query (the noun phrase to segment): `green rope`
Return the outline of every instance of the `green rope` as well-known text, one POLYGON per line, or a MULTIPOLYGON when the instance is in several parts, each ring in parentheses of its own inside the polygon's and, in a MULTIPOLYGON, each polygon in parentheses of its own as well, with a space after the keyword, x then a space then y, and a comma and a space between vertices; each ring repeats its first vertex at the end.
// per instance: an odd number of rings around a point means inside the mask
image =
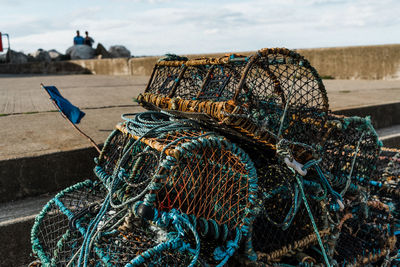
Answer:
POLYGON ((303 199, 305 206, 311 221, 315 233, 317 237, 318 242, 321 248, 324 259, 327 266, 328 267, 330 267, 331 266, 328 259, 323 243, 316 224, 314 219, 310 208, 307 201, 304 191, 302 182, 299 177, 300 176, 296 174, 296 180, 299 186, 301 195, 303 199))
POLYGON ((354 167, 359 150, 360 145, 365 133, 364 131, 358 141, 357 146, 355 152, 355 154, 352 161, 351 168, 349 174, 347 178, 347 181, 345 187, 340 194, 342 195, 340 196, 344 196, 348 189, 351 183, 351 178, 354 168, 354 167))
MULTIPOLYGON (((284 112, 281 118, 278 134, 278 137, 281 137, 281 135, 283 127, 284 122, 288 108, 289 103, 292 96, 292 92, 296 83, 295 81, 294 81, 290 90, 289 91, 286 101, 285 106, 284 112)), ((298 68, 297 67, 293 74, 294 79, 293 80, 297 79, 296 78, 298 68)))

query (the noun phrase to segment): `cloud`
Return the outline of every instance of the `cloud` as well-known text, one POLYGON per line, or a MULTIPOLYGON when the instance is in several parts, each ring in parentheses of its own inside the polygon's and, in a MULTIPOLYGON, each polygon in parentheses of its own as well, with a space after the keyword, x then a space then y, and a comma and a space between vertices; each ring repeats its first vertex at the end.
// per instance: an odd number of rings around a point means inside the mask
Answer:
POLYGON ((166 3, 170 3, 174 0, 112 0, 112 2, 123 2, 127 3, 128 2, 133 3, 131 2, 138 3, 147 3, 151 4, 166 3))
POLYGON ((70 36, 70 31, 64 30, 59 31, 53 31, 41 33, 36 33, 10 39, 11 43, 11 47, 13 50, 22 51, 25 53, 33 52, 40 48, 47 50, 54 49, 54 48, 63 54, 67 48, 73 44, 72 39, 70 36), (42 41, 46 39, 48 41, 42 41))
POLYGON ((102 7, 98 6, 89 6, 91 7, 79 8, 81 9, 72 10, 69 12, 68 17, 71 17, 75 19, 79 18, 92 19, 100 17, 97 14, 104 10, 102 7))
POLYGON ((68 8, 68 1, 59 1, 55 4, 46 3, 53 8, 60 7, 56 10, 45 10, 43 5, 36 4, 40 11, 31 10, 34 6, 24 6, 24 10, 14 10, 10 5, 6 5, 5 16, 2 23, 2 29, 6 29, 11 37, 12 47, 29 52, 41 47, 46 49, 55 48, 64 52, 72 43, 72 39, 76 29, 89 31, 93 38, 108 47, 115 44, 125 45, 135 55, 158 55, 166 52, 185 53, 196 53, 253 50, 263 47, 285 46, 290 48, 373 44, 398 42, 398 35, 392 33, 400 28, 400 16, 396 13, 400 8, 400 3, 395 0, 283 0, 279 1, 267 0, 251 0, 247 1, 229 0, 222 0, 217 3, 210 0, 197 1, 169 0, 120 0, 91 2, 82 0, 78 8, 68 8))
POLYGON ((204 32, 204 34, 208 35, 217 34, 220 32, 219 29, 215 28, 213 29, 206 29, 204 32))
POLYGON ((22 1, 18 0, 1 0, 0 3, 3 7, 5 6, 9 6, 13 7, 20 6, 22 5, 22 1))

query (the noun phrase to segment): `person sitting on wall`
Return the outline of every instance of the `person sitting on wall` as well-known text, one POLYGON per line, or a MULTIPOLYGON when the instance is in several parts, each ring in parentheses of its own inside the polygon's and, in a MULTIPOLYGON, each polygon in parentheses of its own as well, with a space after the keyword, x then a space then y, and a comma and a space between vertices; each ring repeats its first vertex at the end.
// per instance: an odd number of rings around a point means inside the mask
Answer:
POLYGON ((89 38, 88 31, 85 31, 86 36, 84 42, 84 44, 90 46, 91 48, 94 42, 94 39, 90 37, 89 38))
POLYGON ((80 45, 84 44, 84 40, 85 41, 83 37, 81 35, 80 37, 80 33, 78 29, 76 32, 77 35, 74 37, 73 41, 74 45, 80 45))

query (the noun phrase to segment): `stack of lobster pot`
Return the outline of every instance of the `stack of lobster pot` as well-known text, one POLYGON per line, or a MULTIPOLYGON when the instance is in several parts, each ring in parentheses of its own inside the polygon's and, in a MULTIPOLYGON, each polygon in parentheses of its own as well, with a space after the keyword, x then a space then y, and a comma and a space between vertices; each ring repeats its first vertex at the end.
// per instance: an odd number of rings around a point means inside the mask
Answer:
POLYGON ((396 236, 400 234, 399 209, 400 151, 383 148, 369 118, 339 116, 330 112, 325 88, 316 70, 298 53, 283 48, 262 49, 250 56, 232 54, 219 58, 190 59, 173 55, 161 59, 156 63, 145 91, 136 100, 149 111, 137 114, 123 114, 123 120, 108 137, 99 156, 95 160, 94 178, 74 185, 57 194, 43 209, 36 219, 32 232, 33 253, 38 259, 31 265, 56 266, 336 266, 391 266, 400 260, 398 254, 399 245, 396 236))

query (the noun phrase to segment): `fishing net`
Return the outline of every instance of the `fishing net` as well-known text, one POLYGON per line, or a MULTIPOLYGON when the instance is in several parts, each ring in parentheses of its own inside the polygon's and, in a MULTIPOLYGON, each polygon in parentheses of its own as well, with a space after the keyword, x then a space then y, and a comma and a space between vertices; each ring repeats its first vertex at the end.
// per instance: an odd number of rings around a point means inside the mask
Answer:
MULTIPOLYGON (((377 162, 377 168, 372 174, 372 178, 365 187, 367 187, 370 191, 372 198, 368 203, 368 205, 374 207, 374 208, 386 213, 384 216, 380 216, 387 220, 388 222, 386 226, 388 232, 395 236, 391 238, 390 248, 394 245, 394 249, 390 250, 386 249, 387 254, 384 260, 386 266, 399 264, 400 254, 400 244, 399 240, 400 236, 400 215, 399 211, 400 207, 400 190, 399 186, 400 182, 400 150, 398 149, 382 148, 381 153, 377 162)), ((371 216, 371 220, 376 224, 383 225, 378 218, 378 220, 371 216)))
POLYGON ((109 208, 94 229, 99 232, 91 242, 89 251, 85 261, 81 260, 80 252, 85 248, 83 245, 86 241, 85 237, 89 231, 89 227, 95 221, 106 192, 101 183, 92 182, 88 180, 68 188, 61 192, 45 206, 41 214, 37 217, 32 232, 33 251, 43 266, 80 266, 84 265, 97 266, 124 266, 128 264, 145 266, 164 265, 176 266, 179 262, 188 265, 194 257, 182 250, 176 250, 180 243, 175 244, 170 241, 171 244, 160 252, 154 251, 154 247, 162 245, 171 239, 171 231, 167 232, 146 223, 140 219, 127 221, 127 212, 109 208), (130 263, 136 258, 140 258, 142 254, 149 253, 149 249, 154 253, 135 264, 130 263), (120 226, 114 230, 113 226, 120 226))
MULTIPOLYGON (((324 122, 310 118, 289 122, 292 128, 286 127, 289 131, 298 126, 313 126, 321 129, 320 140, 311 146, 311 142, 303 143, 285 139, 281 139, 276 146, 276 155, 272 157, 267 153, 263 153, 252 146, 242 146, 254 161, 259 178, 258 213, 252 229, 252 242, 259 261, 269 264, 284 262, 292 264, 300 264, 297 254, 307 251, 307 259, 315 263, 320 262, 326 263, 333 258, 334 250, 329 250, 326 244, 331 243, 332 230, 343 214, 342 209, 348 205, 352 205, 355 199, 361 199, 361 194, 369 194, 369 190, 363 192, 360 187, 374 179, 370 175, 375 168, 380 149, 380 145, 376 134, 368 119, 356 118, 340 118, 330 114, 324 122), (313 156, 295 158, 296 153, 295 149, 300 147, 305 152, 313 156), (326 256, 321 252, 316 254, 317 249, 309 249, 317 245, 324 246, 326 256), (300 196, 301 190, 305 193, 304 197, 300 196), (298 165, 296 159, 304 163, 298 165), (297 180, 301 176, 301 184, 297 180)), ((371 199, 367 195, 365 199, 371 199)), ((358 257, 358 261, 364 260, 358 257)), ((389 235, 382 239, 386 240, 389 235)), ((313 134, 312 130, 309 135, 313 134)))
POLYGON ((172 97, 177 97, 190 100, 202 100, 213 99, 217 101, 232 99, 238 84, 241 78, 242 71, 246 65, 248 58, 238 55, 234 54, 220 58, 206 58, 190 60, 168 60, 168 58, 162 60, 157 63, 153 71, 152 77, 144 93, 157 94, 172 97))
POLYGON ((175 149, 180 152, 179 157, 179 162, 171 158, 166 159, 162 164, 163 169, 159 172, 160 179, 155 180, 155 183, 159 183, 163 185, 161 189, 155 192, 156 198, 156 205, 159 210, 168 210, 176 208, 189 215, 194 215, 198 218, 204 218, 207 220, 214 220, 220 225, 227 225, 229 230, 233 230, 242 223, 244 218, 249 215, 248 210, 250 206, 252 180, 255 176, 255 171, 246 155, 235 146, 220 138, 210 137, 203 138, 184 143, 175 149))
MULTIPOLYGON (((315 177, 315 173, 310 172, 301 179, 306 198, 300 198, 301 189, 299 185, 296 189, 296 174, 277 159, 267 160, 258 158, 255 162, 259 179, 259 191, 257 199, 257 215, 252 227, 252 243, 257 255, 257 263, 287 266, 284 264, 307 266, 318 263, 328 264, 324 259, 324 254, 318 246, 317 230, 329 262, 341 266, 365 266, 369 264, 373 266, 388 266, 395 263, 398 257, 399 245, 396 236, 400 235, 399 226, 398 203, 393 188, 384 190, 385 180, 369 178, 366 183, 352 184, 353 190, 348 192, 342 200, 345 204, 343 209, 336 208, 332 203, 333 195, 321 181, 315 177)), ((398 163, 395 152, 384 150, 377 164, 384 173, 393 173, 397 171, 393 163, 398 163), (386 165, 379 161, 386 160, 386 165)), ((389 183, 393 185, 393 175, 389 183)), ((359 180, 352 179, 355 183, 359 180)))
MULTIPOLYGON (((216 102, 232 100, 236 103, 244 104, 252 108, 259 108, 259 105, 272 103, 279 106, 283 109, 287 102, 292 107, 312 108, 327 111, 328 107, 328 100, 324 86, 315 69, 310 65, 308 61, 294 51, 278 48, 276 49, 263 49, 249 57, 233 54, 218 58, 208 58, 189 60, 162 60, 157 63, 145 92, 149 94, 156 94, 188 100, 197 100, 201 101, 212 100, 216 102)), ((181 107, 176 107, 183 111, 191 111, 181 107)), ((157 103, 151 103, 160 107, 157 103)))
POLYGON ((124 149, 128 144, 129 140, 128 136, 116 129, 109 136, 106 140, 104 144, 103 148, 97 160, 97 165, 101 167, 104 172, 108 175, 112 175, 113 172, 118 163, 118 161, 122 155, 124 149))

